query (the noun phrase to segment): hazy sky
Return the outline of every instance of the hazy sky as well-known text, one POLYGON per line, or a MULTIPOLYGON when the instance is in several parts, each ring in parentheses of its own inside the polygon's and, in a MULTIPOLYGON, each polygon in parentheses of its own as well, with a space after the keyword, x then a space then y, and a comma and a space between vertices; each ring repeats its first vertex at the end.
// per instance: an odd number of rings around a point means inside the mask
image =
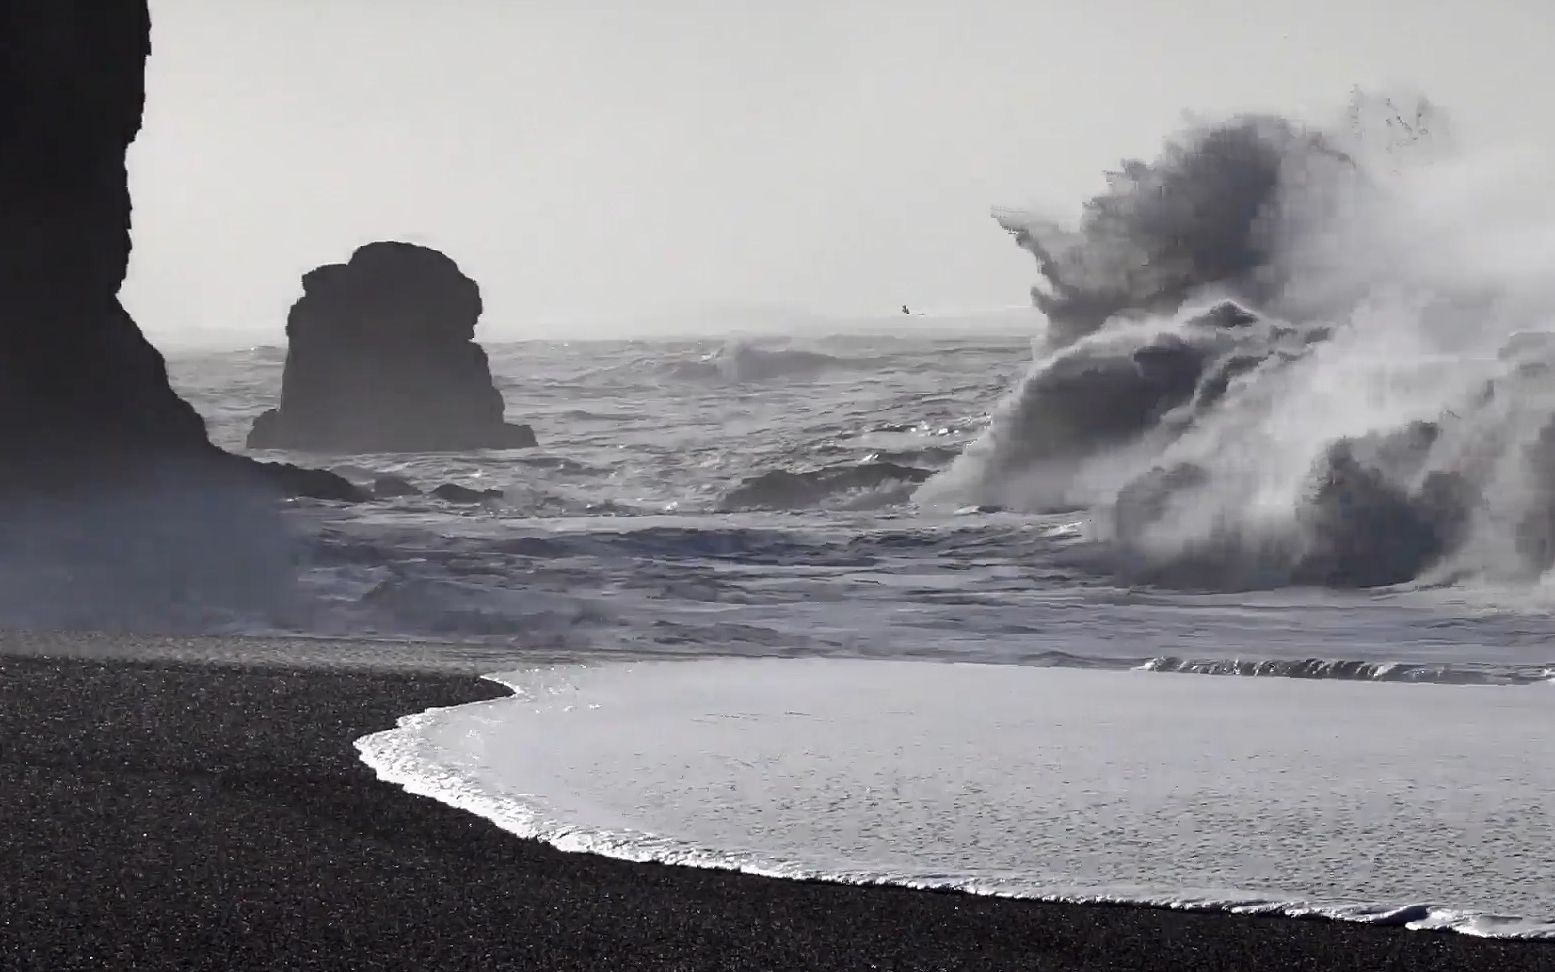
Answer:
POLYGON ((1555 3, 1539 0, 644 0, 153 0, 154 43, 145 129, 131 155, 135 251, 125 301, 156 342, 278 343, 301 273, 373 239, 408 239, 443 248, 481 283, 488 307, 480 334, 487 340, 680 327, 707 329, 796 307, 823 314, 886 315, 905 302, 925 309, 1022 305, 1036 269, 987 216, 991 205, 1074 208, 1122 155, 1149 156, 1187 110, 1206 115, 1249 107, 1307 113, 1341 106, 1351 85, 1415 84, 1448 109, 1465 134, 1514 131, 1555 142, 1555 117, 1542 102, 1555 83, 1555 3))

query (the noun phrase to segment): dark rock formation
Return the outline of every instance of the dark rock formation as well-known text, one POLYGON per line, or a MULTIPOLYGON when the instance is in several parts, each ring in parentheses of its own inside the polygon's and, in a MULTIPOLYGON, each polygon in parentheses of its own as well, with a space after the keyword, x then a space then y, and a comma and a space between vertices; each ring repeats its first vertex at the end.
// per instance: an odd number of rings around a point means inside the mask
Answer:
POLYGON ((493 384, 486 355, 473 336, 482 307, 478 286, 441 252, 407 243, 379 242, 359 247, 348 263, 321 267, 303 276, 303 296, 292 306, 287 323, 289 342, 280 407, 260 415, 247 440, 250 448, 281 448, 326 452, 466 451, 471 449, 528 447, 536 444, 529 426, 505 424, 503 399, 493 384))
POLYGON ((209 450, 202 419, 169 388, 163 358, 145 340, 117 299, 129 256, 130 203, 125 166, 125 151, 139 130, 144 95, 143 66, 149 51, 149 17, 144 3, 118 2, 87 13, 72 5, 0 0, 0 34, 7 50, 0 60, 0 313, 4 319, 0 364, 0 448, 6 457, 0 482, 6 490, 87 482, 111 469, 126 470, 147 454, 193 456, 209 450))
POLYGON ((124 154, 140 128, 150 25, 146 3, 129 0, 97 5, 0 0, 0 202, 0 455, 0 492, 10 495, 87 496, 173 482, 249 482, 275 491, 341 493, 351 485, 328 474, 283 467, 259 468, 210 446, 202 418, 170 389, 163 357, 146 341, 117 298, 130 253, 130 206, 124 154))
POLYGON ((376 477, 373 484, 372 490, 374 497, 381 499, 418 495, 422 495, 422 490, 402 477, 384 474, 376 477))
POLYGON ((497 489, 474 489, 451 483, 445 483, 432 490, 432 495, 449 502, 464 503, 477 503, 489 499, 500 499, 503 495, 502 491, 497 489))
POLYGON ((284 495, 347 502, 361 502, 373 498, 372 494, 338 475, 329 471, 308 468, 280 462, 262 462, 241 457, 230 457, 250 473, 257 472, 261 480, 284 495))

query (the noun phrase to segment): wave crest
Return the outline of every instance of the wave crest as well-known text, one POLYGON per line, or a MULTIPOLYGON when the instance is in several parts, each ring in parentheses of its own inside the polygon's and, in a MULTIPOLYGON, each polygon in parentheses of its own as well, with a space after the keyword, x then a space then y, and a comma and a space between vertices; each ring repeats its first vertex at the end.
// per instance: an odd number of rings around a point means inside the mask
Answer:
POLYGON ((868 505, 886 505, 901 501, 912 487, 928 479, 930 474, 927 470, 886 461, 869 461, 857 464, 831 466, 799 472, 777 469, 747 478, 724 494, 717 504, 721 512, 756 510, 789 510, 810 508, 846 496, 852 508, 868 505))
POLYGON ((1044 282, 1034 297, 1051 322, 1047 343, 1030 373, 995 414, 987 435, 919 493, 920 503, 990 504, 1032 511, 1077 504, 1105 510, 1123 572, 1166 585, 1226 589, 1303 584, 1370 588, 1436 577, 1534 578, 1555 563, 1555 399, 1546 381, 1555 362, 1555 293, 1546 266, 1555 253, 1555 208, 1534 204, 1527 187, 1538 171, 1509 157, 1423 149, 1444 126, 1426 101, 1406 113, 1393 100, 1362 97, 1352 104, 1348 130, 1308 128, 1283 119, 1242 116, 1174 138, 1154 163, 1126 162, 1072 230, 1004 213, 999 220, 1036 257, 1044 282), (1368 142, 1364 129, 1368 118, 1384 132, 1368 142))
POLYGON ((851 366, 851 361, 820 352, 794 348, 765 348, 743 341, 730 341, 716 351, 691 360, 683 360, 670 364, 668 369, 671 376, 692 380, 737 383, 756 383, 785 379, 808 378, 831 370, 851 366))

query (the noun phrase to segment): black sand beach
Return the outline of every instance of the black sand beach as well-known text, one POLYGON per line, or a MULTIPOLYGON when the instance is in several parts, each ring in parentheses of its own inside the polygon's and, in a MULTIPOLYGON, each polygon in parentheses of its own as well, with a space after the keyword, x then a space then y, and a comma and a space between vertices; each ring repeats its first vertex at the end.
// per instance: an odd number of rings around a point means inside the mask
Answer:
POLYGON ((505 834, 481 820, 378 782, 356 758, 351 741, 410 712, 492 696, 501 689, 462 674, 262 665, 0 656, 0 969, 195 968, 860 969, 1305 969, 1555 969, 1555 947, 1323 922, 1179 913, 1144 908, 1048 905, 944 894, 777 881, 737 874, 634 864, 558 852, 505 834))

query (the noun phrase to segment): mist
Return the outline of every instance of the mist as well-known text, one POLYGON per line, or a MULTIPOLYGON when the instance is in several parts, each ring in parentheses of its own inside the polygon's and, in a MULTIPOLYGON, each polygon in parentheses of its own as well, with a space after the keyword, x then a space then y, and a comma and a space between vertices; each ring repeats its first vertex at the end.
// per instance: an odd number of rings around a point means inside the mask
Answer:
POLYGON ((1074 229, 1006 213, 1002 221, 1038 262, 1044 282, 1033 293, 1051 320, 1045 350, 979 441, 922 491, 922 500, 1022 507, 1111 507, 1110 533, 1134 570, 1184 585, 1242 588, 1291 583, 1377 587, 1422 577, 1539 578, 1555 560, 1550 521, 1552 416, 1547 388, 1555 298, 1546 273, 1555 244, 1555 208, 1548 203, 1549 156, 1463 141, 1428 99, 1357 94, 1329 127, 1312 129, 1280 118, 1242 116, 1190 129, 1169 140, 1154 160, 1125 163, 1074 229))

